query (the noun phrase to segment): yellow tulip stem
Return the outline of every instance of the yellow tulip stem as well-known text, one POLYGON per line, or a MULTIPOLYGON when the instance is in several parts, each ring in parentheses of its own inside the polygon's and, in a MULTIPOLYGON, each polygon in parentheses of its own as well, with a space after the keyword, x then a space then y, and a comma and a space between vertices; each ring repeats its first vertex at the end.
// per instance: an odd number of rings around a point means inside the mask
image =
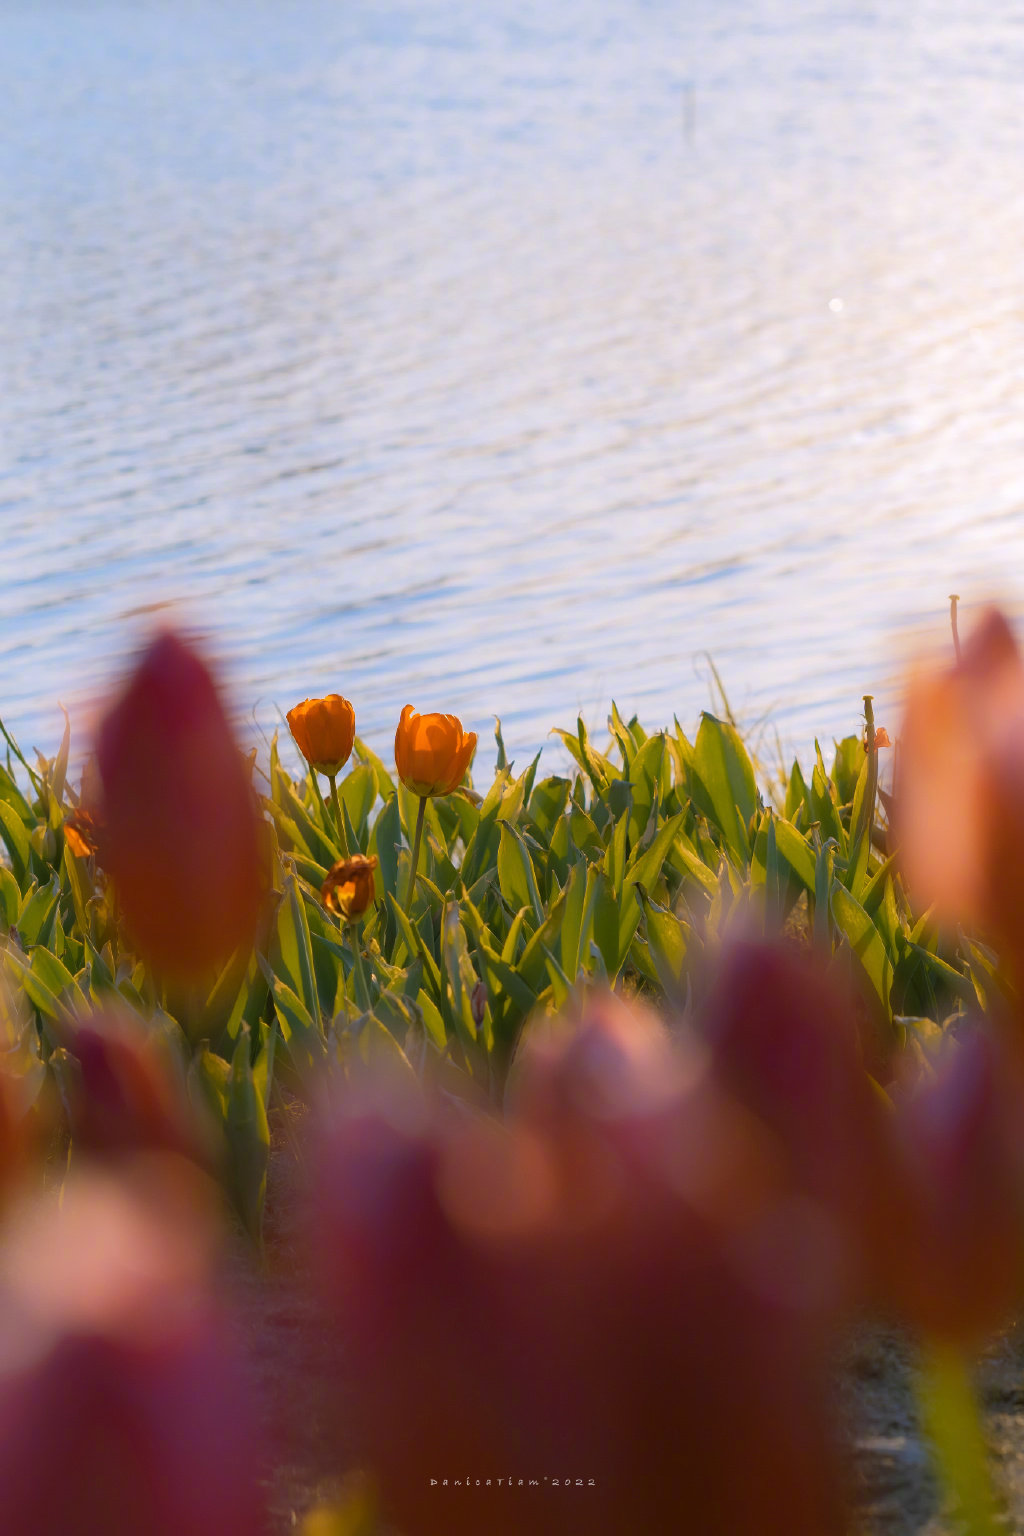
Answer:
POLYGON ((427 796, 420 796, 412 852, 409 881, 403 910, 408 915, 410 911, 415 884, 417 868, 427 802, 427 796))
POLYGON ((350 851, 348 846, 344 820, 338 793, 336 775, 330 773, 328 777, 331 789, 332 803, 338 830, 339 844, 343 858, 350 858, 350 851))

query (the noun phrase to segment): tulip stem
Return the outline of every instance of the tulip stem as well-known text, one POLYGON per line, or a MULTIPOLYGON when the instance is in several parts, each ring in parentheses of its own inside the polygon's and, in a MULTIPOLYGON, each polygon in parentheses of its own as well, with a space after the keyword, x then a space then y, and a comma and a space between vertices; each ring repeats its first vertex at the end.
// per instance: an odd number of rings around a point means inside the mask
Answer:
POLYGON ((311 766, 309 771, 313 786, 323 814, 325 830, 329 836, 331 817, 327 809, 326 802, 319 784, 317 771, 311 766))
POLYGON ((349 938, 352 945, 354 960, 354 969, 356 980, 355 990, 357 1003, 363 1012, 368 1012, 371 1007, 370 994, 361 951, 362 925, 360 920, 349 925, 349 938))
POLYGON ((867 755, 867 774, 864 794, 859 810, 856 826, 851 825, 849 861, 851 869, 856 866, 863 839, 867 838, 865 861, 870 858, 871 838, 877 794, 878 760, 878 750, 875 740, 875 729, 873 709, 873 696, 863 695, 866 726, 865 744, 867 755))
POLYGON ((412 852, 409 881, 403 910, 408 915, 410 911, 415 884, 418 861, 427 802, 427 796, 420 796, 412 852))
POLYGON ((961 650, 958 631, 957 614, 957 607, 959 600, 959 594, 950 594, 951 627, 955 656, 958 664, 961 660, 961 650))
POLYGON ((927 1343, 923 1348, 917 1390, 922 1423, 933 1450, 939 1480, 969 1536, 995 1536, 1005 1528, 1000 1504, 991 1479, 984 1428, 969 1363, 956 1349, 927 1343))
POLYGON ((343 858, 350 858, 343 814, 338 793, 336 775, 330 773, 328 777, 331 789, 332 803, 338 830, 339 844, 343 858))

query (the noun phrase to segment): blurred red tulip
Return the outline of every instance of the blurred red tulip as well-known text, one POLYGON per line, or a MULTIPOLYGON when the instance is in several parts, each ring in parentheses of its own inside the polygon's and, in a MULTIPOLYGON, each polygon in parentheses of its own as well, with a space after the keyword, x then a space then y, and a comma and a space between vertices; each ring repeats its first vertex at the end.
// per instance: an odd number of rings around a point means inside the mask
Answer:
POLYGON ((899 1104, 895 1121, 899 1159, 894 1171, 894 1189, 899 1201, 886 1249, 888 1303, 907 1323, 933 1338, 975 1347, 1007 1320, 1024 1289, 1024 1137, 1019 1108, 1024 1099, 1024 1075, 1013 1047, 978 1028, 952 1049, 935 1076, 899 1104))
POLYGON ((27 1105, 24 1082, 0 1070, 0 1205, 4 1204, 34 1159, 41 1161, 45 1155, 45 1133, 47 1128, 36 1111, 27 1105))
POLYGON ((717 1081, 769 1129, 777 1154, 785 1160, 786 1179, 836 1221, 834 1236, 848 1300, 857 1300, 872 1286, 879 1246, 886 1242, 890 1224, 887 1194, 891 1154, 889 1118, 865 1072, 859 1055, 857 1023, 848 997, 818 954, 785 943, 735 942, 723 953, 718 976, 702 1012, 717 1081))
POLYGON ((98 730, 97 756, 102 786, 100 861, 113 879, 130 933, 142 956, 165 976, 196 981, 240 946, 252 943, 267 886, 258 831, 258 813, 245 764, 228 723, 221 697, 207 664, 189 642, 169 631, 159 634, 143 652, 117 701, 109 708, 98 730))
POLYGON ((831 1225, 787 1188, 784 1164, 764 1127, 713 1078, 705 1049, 679 1028, 671 1039, 656 1014, 607 994, 588 1000, 579 1028, 559 1042, 527 1049, 518 1077, 515 1108, 546 1147, 558 1177, 559 1204, 531 1242, 527 1281, 509 1289, 519 1360, 532 1360, 530 1419, 542 1440, 564 1434, 563 1421, 582 1426, 581 1444, 605 1471, 601 1530, 826 1532, 844 1529, 840 1488, 825 1398, 822 1324, 834 1315, 836 1253, 831 1225))
POLYGON ((207 1129, 188 1100, 183 1075, 134 1017, 108 1014, 80 1022, 66 1032, 63 1055, 57 1061, 73 1147, 91 1153, 116 1153, 148 1151, 171 1151, 205 1164, 211 1157, 207 1129))
POLYGON ((186 1185, 169 1184, 170 1174, 150 1174, 136 1184, 93 1175, 68 1179, 62 1205, 46 1199, 13 1211, 0 1243, 0 1500, 4 1529, 26 1536, 113 1536, 256 1536, 265 1528, 258 1479, 261 1456, 251 1388, 230 1345, 230 1334, 209 1290, 203 1214, 186 1185))
POLYGON ((410 1536, 586 1532, 591 1536, 700 1530, 703 1536, 822 1536, 843 1530, 842 1502, 824 1405, 824 1374, 803 1291, 773 1283, 769 1215, 780 1247, 800 1235, 800 1214, 767 1196, 756 1125, 709 1084, 697 1048, 676 1057, 662 1031, 611 999, 596 1003, 579 1031, 525 1063, 507 1124, 354 1105, 321 1142, 309 1231, 322 1297, 355 1365, 366 1449, 390 1513, 410 1536))
POLYGON ((908 886, 920 909, 935 905, 937 918, 948 924, 986 929, 1008 948, 1007 958, 1019 969, 1024 962, 1024 708, 1024 664, 1007 620, 996 610, 988 610, 963 646, 959 661, 941 672, 912 679, 900 741, 899 769, 893 808, 893 825, 908 886))

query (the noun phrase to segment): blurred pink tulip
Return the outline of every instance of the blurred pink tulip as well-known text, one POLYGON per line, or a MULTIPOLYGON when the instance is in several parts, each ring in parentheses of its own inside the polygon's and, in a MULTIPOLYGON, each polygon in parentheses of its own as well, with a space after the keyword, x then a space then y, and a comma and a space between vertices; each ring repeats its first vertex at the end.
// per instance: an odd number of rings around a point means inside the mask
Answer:
POLYGON ((102 785, 99 860, 112 877, 132 938, 143 957, 165 976, 190 981, 201 978, 239 947, 252 943, 268 885, 261 855, 257 808, 245 763, 231 730, 216 683, 207 665, 191 644, 167 630, 151 641, 98 728, 97 757, 102 785))
POLYGON ((30 1536, 254 1536, 264 1530, 263 1502, 257 1479, 262 1461, 251 1390, 230 1343, 230 1333, 210 1291, 204 1217, 187 1185, 151 1169, 128 1182, 94 1174, 69 1178, 61 1208, 50 1198, 14 1209, 0 1238, 0 1503, 4 1530, 30 1536))

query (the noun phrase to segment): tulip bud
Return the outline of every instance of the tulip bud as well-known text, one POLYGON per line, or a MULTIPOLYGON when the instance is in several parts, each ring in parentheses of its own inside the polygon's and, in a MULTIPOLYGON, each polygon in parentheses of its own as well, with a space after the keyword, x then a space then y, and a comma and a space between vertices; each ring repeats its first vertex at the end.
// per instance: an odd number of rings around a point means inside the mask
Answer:
POLYGON ((87 1536, 146 1531, 148 1536, 252 1536, 263 1528, 262 1499, 257 1480, 261 1456, 251 1388, 231 1345, 229 1329, 211 1295, 207 1274, 207 1218, 188 1186, 152 1169, 131 1183, 93 1174, 67 1180, 61 1206, 47 1198, 11 1212, 0 1249, 0 1503, 5 1529, 21 1533, 64 1532, 87 1536))
POLYGON ((937 918, 949 925, 988 929, 1008 950, 1006 958, 1019 969, 1024 963, 1024 693, 1024 664, 1006 618, 994 609, 984 615, 953 666, 933 675, 923 674, 911 680, 900 743, 901 755, 892 819, 907 885, 920 907, 934 906, 937 918))
POLYGON ((373 903, 375 894, 374 871, 379 863, 376 855, 368 857, 361 854, 337 861, 331 868, 321 889, 321 898, 326 906, 337 913, 347 922, 362 916, 373 903))
POLYGON ((27 1106, 24 1082, 11 1076, 6 1072, 0 1072, 0 1206, 5 1202, 11 1190, 18 1184, 31 1161, 38 1155, 41 1162, 45 1149, 38 1116, 27 1106))
POLYGON ((52 1057, 60 1075, 73 1147, 84 1151, 103 1154, 163 1150, 204 1162, 209 1158, 204 1130, 188 1100, 183 1080, 174 1078, 170 1061, 160 1058, 153 1040, 142 1033, 136 1022, 108 1016, 81 1023, 67 1033, 64 1049, 52 1057))
POLYGON ((848 996, 829 974, 821 957, 788 943, 734 942, 722 954, 717 977, 702 1010, 704 1032, 710 1046, 715 1074, 724 1087, 763 1121, 781 1141, 793 1177, 815 1194, 831 1200, 846 1189, 863 1161, 872 1099, 859 1055, 857 1026, 848 996))
POLYGON ((720 1227, 714 1219, 715 1189, 730 1192, 755 1165, 734 1149, 735 1121, 684 1051, 680 1066, 662 1034, 644 1020, 632 1039, 623 1004, 600 1002, 579 1031, 525 1065, 504 1126, 476 1117, 451 1121, 421 1107, 355 1104, 320 1143, 310 1225, 311 1256, 328 1314, 343 1332, 357 1381, 366 1457, 378 1480, 385 1509, 410 1536, 540 1533, 555 1536, 576 1528, 597 1536, 681 1530, 789 1536, 837 1536, 844 1527, 815 1336, 805 1332, 801 1307, 763 1285, 749 1254, 737 1257, 740 1197, 720 1227), (493 1484, 445 1492, 430 1480, 468 1472, 493 1484), (543 1492, 499 1485, 496 1478, 519 1471, 549 1481, 543 1492), (560 1496, 542 1469, 555 1466, 573 1479, 572 1497, 560 1496))
POLYGON ((268 886, 260 848, 256 803, 214 679, 196 650, 173 632, 163 632, 150 643, 98 729, 97 754, 103 797, 102 864, 113 880, 129 931, 139 951, 159 972, 184 981, 199 980, 240 946, 252 943, 268 886))
POLYGON ((817 954, 786 944, 735 941, 723 954, 718 975, 702 1012, 717 1082, 764 1125, 785 1168, 785 1180, 833 1223, 833 1268, 839 1288, 835 1301, 852 1303, 874 1289, 879 1251, 887 1240, 891 1217, 888 1201, 892 1154, 887 1114, 877 1089, 873 1089, 860 1058, 857 1025, 849 998, 817 954))
POLYGON ((1020 1063, 1010 1046, 978 1028, 953 1048, 935 1076, 898 1104, 895 1125, 898 1160, 894 1172, 894 1216, 886 1250, 886 1299, 905 1321, 931 1337, 973 1348, 1004 1323, 1019 1300, 1024 1279, 1024 1151, 1019 1108, 1024 1092, 1020 1063))

